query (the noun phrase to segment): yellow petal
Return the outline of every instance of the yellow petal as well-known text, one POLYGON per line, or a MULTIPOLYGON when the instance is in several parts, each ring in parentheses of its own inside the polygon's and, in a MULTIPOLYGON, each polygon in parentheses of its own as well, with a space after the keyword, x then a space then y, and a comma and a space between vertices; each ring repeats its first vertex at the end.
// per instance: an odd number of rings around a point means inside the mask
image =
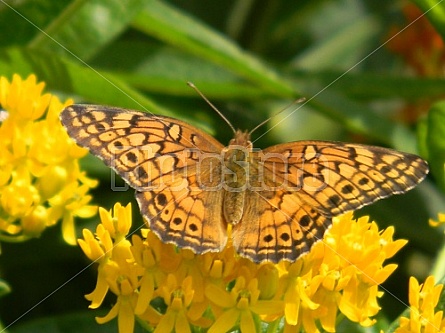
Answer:
POLYGON ((208 299, 214 303, 222 308, 230 308, 235 306, 236 304, 231 295, 224 290, 217 286, 213 284, 210 284, 206 286, 205 290, 205 294, 208 299))
POLYGON ((92 293, 85 295, 85 298, 91 302, 91 303, 88 308, 94 309, 98 308, 102 303, 109 289, 109 286, 106 280, 106 275, 104 271, 99 266, 98 277, 95 288, 92 293))
POLYGON ((149 304, 153 297, 155 286, 154 282, 154 278, 151 272, 145 271, 144 275, 141 280, 141 285, 140 285, 138 298, 134 312, 138 315, 142 315, 146 310, 149 304))
POLYGON ((172 332, 175 324, 176 318, 176 317, 175 313, 171 311, 167 311, 167 313, 163 316, 161 318, 153 333, 168 333, 172 332))
POLYGON ((256 333, 256 329, 254 320, 250 311, 242 311, 241 313, 240 324, 240 328, 241 332, 246 333, 256 333))
POLYGON ((124 301, 126 302, 121 302, 121 305, 119 309, 118 318, 118 328, 120 333, 127 332, 133 332, 134 330, 134 324, 135 320, 133 310, 129 301, 124 301))
POLYGON ((297 302, 287 303, 285 305, 284 310, 286 322, 290 325, 297 325, 299 321, 299 316, 300 302, 296 301, 297 302))
POLYGON ((73 216, 69 213, 66 213, 62 221, 62 231, 63 237, 66 242, 71 245, 75 245, 76 243, 76 235, 73 216))
POLYGON ((189 323, 183 311, 182 311, 178 313, 176 317, 175 329, 175 333, 191 333, 191 331, 189 323))
POLYGON ((209 329, 207 333, 214 333, 229 332, 230 329, 234 327, 238 320, 240 315, 239 311, 233 308, 231 308, 223 313, 213 324, 209 329))
POLYGON ((259 300, 261 301, 256 302, 256 304, 250 306, 250 309, 254 312, 260 315, 273 315, 281 313, 283 313, 284 309, 284 303, 283 301, 267 300, 263 301, 259 300))
POLYGON ((112 308, 105 316, 101 317, 97 317, 95 318, 97 323, 102 324, 103 324, 113 319, 118 316, 120 304, 118 301, 112 308))

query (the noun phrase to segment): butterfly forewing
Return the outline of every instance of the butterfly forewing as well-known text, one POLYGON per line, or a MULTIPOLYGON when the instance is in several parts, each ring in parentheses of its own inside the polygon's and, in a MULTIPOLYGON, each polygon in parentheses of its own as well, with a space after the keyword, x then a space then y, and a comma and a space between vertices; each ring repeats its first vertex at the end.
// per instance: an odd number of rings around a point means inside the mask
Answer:
POLYGON ((337 142, 317 141, 301 141, 274 146, 264 150, 264 156, 277 154, 284 157, 281 162, 272 164, 268 159, 265 163, 265 168, 269 175, 276 174, 281 174, 289 188, 296 188, 295 193, 303 203, 308 204, 327 216, 335 216, 350 210, 354 210, 391 195, 403 193, 411 189, 423 180, 428 172, 428 164, 418 156, 380 147, 337 142))
POLYGON ((72 105, 61 112, 61 120, 70 135, 78 144, 87 148, 111 167, 136 190, 136 195, 141 211, 149 226, 162 240, 199 253, 222 250, 227 242, 227 224, 232 223, 232 235, 233 245, 239 254, 255 262, 288 260, 293 261, 310 250, 311 246, 322 237, 334 217, 347 211, 354 210, 394 194, 404 193, 418 184, 428 173, 428 164, 417 156, 379 147, 323 141, 302 141, 276 145, 263 150, 252 150, 248 133, 238 131, 231 145, 225 147, 211 136, 188 124, 172 118, 148 115, 142 112, 92 105, 72 105))
POLYGON ((61 117, 62 124, 66 127, 69 135, 81 146, 88 148, 90 152, 103 160, 105 164, 113 168, 132 187, 138 190, 150 190, 163 185, 170 185, 182 180, 184 169, 188 168, 188 174, 193 175, 194 167, 204 153, 211 153, 218 154, 224 146, 212 137, 202 132, 197 132, 192 126, 172 118, 156 116, 151 116, 146 113, 102 106, 88 105, 72 105, 63 110, 61 117))

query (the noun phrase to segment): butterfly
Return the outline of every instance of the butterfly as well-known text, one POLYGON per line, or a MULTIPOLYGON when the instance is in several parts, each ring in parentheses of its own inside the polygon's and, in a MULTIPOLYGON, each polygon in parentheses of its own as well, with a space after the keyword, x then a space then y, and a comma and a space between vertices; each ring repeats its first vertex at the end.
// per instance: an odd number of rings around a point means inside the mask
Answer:
POLYGON ((364 206, 391 195, 405 193, 423 180, 429 171, 427 162, 415 155, 375 146, 327 141, 299 141, 280 144, 261 150, 253 147, 249 132, 235 131, 234 137, 226 147, 210 135, 185 122, 172 118, 119 108, 96 105, 75 105, 67 106, 61 113, 60 118, 68 133, 79 145, 88 148, 91 153, 100 158, 136 190, 136 199, 148 226, 163 242, 171 243, 199 254, 222 251, 228 241, 228 227, 231 226, 231 241, 238 254, 257 263, 267 261, 276 263, 282 260, 293 262, 308 251, 315 242, 321 240, 333 217, 364 206))

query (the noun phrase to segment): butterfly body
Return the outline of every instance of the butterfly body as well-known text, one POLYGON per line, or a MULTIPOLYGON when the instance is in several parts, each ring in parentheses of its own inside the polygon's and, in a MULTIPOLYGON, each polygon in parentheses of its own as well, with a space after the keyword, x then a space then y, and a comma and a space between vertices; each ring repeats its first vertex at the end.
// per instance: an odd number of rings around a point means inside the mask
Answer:
POLYGON ((111 167, 135 190, 140 209, 150 228, 163 241, 200 253, 221 251, 227 244, 227 226, 232 226, 232 243, 239 254, 255 262, 288 260, 293 261, 308 251, 316 241, 321 240, 326 229, 331 225, 332 217, 364 206, 391 195, 403 193, 417 185, 428 173, 427 163, 417 156, 380 147, 325 141, 300 141, 276 145, 263 150, 253 147, 249 133, 238 131, 226 147, 211 136, 187 123, 172 118, 149 115, 142 112, 92 105, 71 105, 61 112, 61 120, 70 135, 78 144, 87 148, 111 167))
POLYGON ((251 161, 252 145, 249 134, 246 132, 236 131, 235 138, 230 141, 229 145, 222 150, 223 168, 221 171, 224 181, 224 197, 223 201, 224 217, 228 224, 236 224, 241 220, 244 210, 246 190, 248 185, 251 167, 255 161, 251 161))

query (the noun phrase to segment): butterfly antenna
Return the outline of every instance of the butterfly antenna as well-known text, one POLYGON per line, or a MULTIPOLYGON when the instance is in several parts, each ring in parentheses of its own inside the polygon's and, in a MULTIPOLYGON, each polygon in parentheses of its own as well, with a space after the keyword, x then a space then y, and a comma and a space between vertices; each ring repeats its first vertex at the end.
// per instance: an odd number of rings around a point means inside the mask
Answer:
POLYGON ((250 135, 259 128, 271 120, 271 119, 280 114, 286 110, 291 106, 295 104, 302 103, 306 101, 306 99, 307 98, 303 97, 296 100, 289 105, 285 107, 281 110, 270 117, 263 121, 255 127, 249 132, 249 136, 250 135))
POLYGON ((217 112, 222 119, 227 123, 234 133, 236 133, 236 131, 234 127, 226 117, 212 104, 198 88, 191 82, 187 82, 187 85, 194 89, 204 100, 213 110, 217 112))

